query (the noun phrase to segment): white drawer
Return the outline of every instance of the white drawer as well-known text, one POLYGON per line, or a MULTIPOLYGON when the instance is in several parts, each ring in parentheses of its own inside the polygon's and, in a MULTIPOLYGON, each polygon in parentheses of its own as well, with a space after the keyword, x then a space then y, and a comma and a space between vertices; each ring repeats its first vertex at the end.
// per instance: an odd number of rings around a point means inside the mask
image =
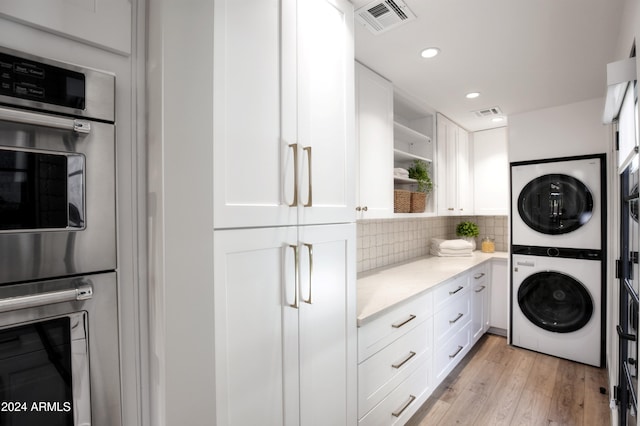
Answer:
POLYGON ((430 375, 429 368, 430 362, 427 360, 420 365, 416 371, 403 382, 389 395, 372 410, 359 420, 359 426, 384 426, 401 425, 405 424, 425 400, 431 391, 429 384, 430 380, 430 375))
POLYGON ((441 346, 437 347, 434 358, 434 371, 435 381, 432 385, 436 386, 442 381, 459 362, 470 349, 470 322, 464 328, 454 335, 451 339, 441 346))
POLYGON ((486 262, 472 269, 469 274, 469 279, 471 287, 474 287, 481 283, 487 282, 489 278, 489 266, 488 262, 486 262))
POLYGON ((362 417, 403 381, 427 358, 432 354, 433 318, 429 318, 374 355, 369 358, 358 366, 358 418, 362 417))
POLYGON ((434 315, 435 343, 439 345, 445 342, 463 327, 471 320, 470 299, 470 293, 467 291, 462 295, 453 300, 434 315))
POLYGON ((433 314, 433 297, 432 292, 427 292, 409 300, 370 322, 358 328, 358 361, 361 362, 380 350, 402 335, 413 329, 433 314))
POLYGON ((450 301, 455 299, 461 296, 467 292, 469 285, 469 274, 466 273, 458 277, 450 280, 442 284, 437 286, 434 292, 434 308, 437 312, 439 310, 450 301))

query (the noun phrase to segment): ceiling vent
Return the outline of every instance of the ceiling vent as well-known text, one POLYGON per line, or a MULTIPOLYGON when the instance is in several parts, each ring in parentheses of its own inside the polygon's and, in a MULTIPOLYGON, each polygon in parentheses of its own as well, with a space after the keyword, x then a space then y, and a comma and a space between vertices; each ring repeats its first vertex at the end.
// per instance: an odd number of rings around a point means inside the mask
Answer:
POLYGON ((399 25, 412 20, 417 17, 402 0, 386 0, 382 1, 378 0, 370 3, 355 11, 357 20, 369 29, 373 34, 379 34, 394 28, 399 25))
POLYGON ((499 107, 490 107, 492 108, 481 109, 483 110, 474 111, 474 113, 477 117, 482 118, 487 117, 500 116, 503 114, 499 107))

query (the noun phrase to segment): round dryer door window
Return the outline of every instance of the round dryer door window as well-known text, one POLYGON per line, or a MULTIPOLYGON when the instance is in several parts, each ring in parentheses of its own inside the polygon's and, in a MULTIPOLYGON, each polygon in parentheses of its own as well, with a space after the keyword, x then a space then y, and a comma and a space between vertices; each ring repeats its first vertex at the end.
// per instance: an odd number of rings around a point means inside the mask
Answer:
POLYGON ((517 298, 522 313, 535 325, 549 331, 561 333, 567 333, 577 331, 588 323, 593 314, 593 302, 588 290, 577 280, 567 275, 558 272, 546 271, 533 274, 525 279, 519 287, 517 298))
POLYGON ((562 174, 547 174, 539 177, 529 182, 521 191, 518 200, 518 209, 521 219, 533 230, 546 234, 555 235, 569 233, 579 228, 590 220, 593 214, 593 197, 591 192, 585 184, 574 177, 562 174))

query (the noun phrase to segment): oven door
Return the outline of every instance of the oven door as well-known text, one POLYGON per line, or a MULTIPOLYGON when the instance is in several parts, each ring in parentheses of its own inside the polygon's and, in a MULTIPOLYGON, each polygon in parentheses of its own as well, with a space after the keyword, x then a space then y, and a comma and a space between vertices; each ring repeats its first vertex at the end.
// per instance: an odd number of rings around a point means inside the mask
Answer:
POLYGON ((114 128, 112 124, 67 118, 0 107, 0 253, 0 283, 7 283, 111 270, 116 268, 114 128))
POLYGON ((75 278, 0 287, 0 425, 91 426, 121 426, 120 383, 117 316, 116 282, 115 272, 75 278))

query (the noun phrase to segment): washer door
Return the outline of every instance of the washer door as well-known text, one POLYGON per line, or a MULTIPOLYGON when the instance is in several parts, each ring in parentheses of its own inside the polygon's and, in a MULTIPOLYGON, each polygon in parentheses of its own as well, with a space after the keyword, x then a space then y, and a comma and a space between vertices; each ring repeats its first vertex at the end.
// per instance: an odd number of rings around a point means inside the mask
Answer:
POLYGON ((534 324, 539 327, 552 332, 565 333, 577 331, 587 324, 592 316, 594 308, 591 296, 585 286, 575 279, 559 272, 547 271, 534 274, 523 280, 518 290, 518 303, 523 314, 534 324))
POLYGON ((593 214, 593 197, 588 187, 578 179, 564 174, 547 174, 530 181, 521 191, 518 200, 518 212, 523 221, 532 229, 544 234, 555 235, 569 233, 579 228, 590 220, 593 214))

